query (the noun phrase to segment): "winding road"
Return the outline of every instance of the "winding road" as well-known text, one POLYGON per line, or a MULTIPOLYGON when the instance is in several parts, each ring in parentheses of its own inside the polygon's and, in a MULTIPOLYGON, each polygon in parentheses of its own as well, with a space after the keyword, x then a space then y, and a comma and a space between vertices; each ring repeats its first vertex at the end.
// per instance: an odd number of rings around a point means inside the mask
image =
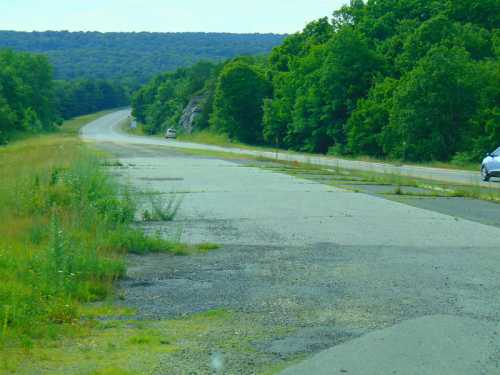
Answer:
MULTIPOLYGON (((190 243, 211 242, 223 245, 221 249, 201 256, 179 257, 158 256, 130 257, 129 278, 123 282, 125 303, 136 308, 141 318, 152 319, 181 316, 212 309, 232 310, 241 320, 253 341, 250 357, 225 352, 227 373, 253 374, 258 363, 291 363, 282 375, 324 374, 371 375, 461 375, 500 374, 500 228, 370 195, 353 192, 265 169, 253 164, 179 152, 181 148, 201 149, 316 163, 322 165, 390 172, 460 183, 476 183, 479 177, 476 173, 404 166, 399 167, 293 154, 233 149, 127 135, 119 129, 131 111, 124 110, 103 117, 83 128, 81 137, 116 156, 123 166, 113 171, 137 190, 151 189, 166 197, 175 192, 185 197, 174 223, 158 223, 146 228, 168 236, 180 228, 180 240, 190 243), (281 330, 272 337, 260 338, 247 327, 258 327, 273 333, 277 326, 281 330), (293 365, 300 357, 306 360, 293 365)), ((203 356, 186 351, 175 362, 182 369, 176 372, 168 367, 171 362, 166 360, 157 374, 201 373, 203 356)))

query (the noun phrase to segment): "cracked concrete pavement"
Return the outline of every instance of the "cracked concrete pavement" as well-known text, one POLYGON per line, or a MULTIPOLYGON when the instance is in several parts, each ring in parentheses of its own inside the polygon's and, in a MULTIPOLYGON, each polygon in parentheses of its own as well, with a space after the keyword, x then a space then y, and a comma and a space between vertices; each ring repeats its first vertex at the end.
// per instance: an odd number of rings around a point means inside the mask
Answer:
POLYGON ((283 326, 289 332, 269 342, 255 342, 256 352, 274 353, 275 359, 309 357, 306 361, 288 369, 283 374, 457 374, 500 374, 500 343, 498 339, 500 316, 500 263, 499 228, 368 195, 348 191, 232 161, 200 156, 189 156, 172 149, 162 139, 131 136, 118 132, 118 124, 129 113, 122 111, 104 117, 87 126, 82 133, 83 138, 116 155, 125 167, 113 171, 138 190, 151 189, 167 196, 174 193, 184 196, 180 212, 173 224, 159 223, 149 228, 166 236, 180 235, 182 241, 193 243, 212 242, 223 245, 223 249, 201 256, 187 257, 151 256, 130 258, 129 280, 125 282, 125 302, 136 307, 143 318, 158 318, 182 315, 217 308, 261 314, 263 324, 283 326))

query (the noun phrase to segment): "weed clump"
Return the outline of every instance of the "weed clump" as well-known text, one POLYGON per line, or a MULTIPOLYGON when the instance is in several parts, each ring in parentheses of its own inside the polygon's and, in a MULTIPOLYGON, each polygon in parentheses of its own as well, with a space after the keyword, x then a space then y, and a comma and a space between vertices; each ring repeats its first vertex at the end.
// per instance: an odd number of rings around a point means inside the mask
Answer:
POLYGON ((148 209, 144 210, 143 215, 143 220, 147 222, 166 221, 164 222, 172 221, 176 216, 182 202, 182 199, 173 194, 166 197, 160 197, 153 193, 147 195, 149 202, 148 209))
POLYGON ((207 252, 219 249, 220 247, 220 245, 213 243, 202 243, 197 245, 197 249, 201 252, 207 252))

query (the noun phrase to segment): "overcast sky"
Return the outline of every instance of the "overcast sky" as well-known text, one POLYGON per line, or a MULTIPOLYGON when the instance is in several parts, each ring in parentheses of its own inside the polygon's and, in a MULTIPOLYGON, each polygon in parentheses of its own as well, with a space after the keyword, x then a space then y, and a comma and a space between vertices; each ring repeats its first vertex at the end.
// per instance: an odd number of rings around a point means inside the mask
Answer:
POLYGON ((0 0, 0 29, 5 30, 34 31, 56 30, 83 31, 147 31, 164 32, 173 31, 177 32, 190 31, 251 33, 258 32, 292 33, 301 30, 308 22, 321 17, 329 16, 349 0, 171 0, 0 0))

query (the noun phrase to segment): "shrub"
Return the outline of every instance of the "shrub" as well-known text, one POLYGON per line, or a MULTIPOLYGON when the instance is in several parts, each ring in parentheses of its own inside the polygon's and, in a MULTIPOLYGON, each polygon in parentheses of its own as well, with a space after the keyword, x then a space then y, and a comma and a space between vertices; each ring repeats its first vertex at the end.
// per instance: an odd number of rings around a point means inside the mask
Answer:
POLYGON ((182 199, 174 195, 170 195, 166 198, 157 196, 151 192, 148 197, 151 210, 146 209, 143 213, 143 219, 148 222, 155 221, 172 221, 176 216, 182 202, 182 199))

